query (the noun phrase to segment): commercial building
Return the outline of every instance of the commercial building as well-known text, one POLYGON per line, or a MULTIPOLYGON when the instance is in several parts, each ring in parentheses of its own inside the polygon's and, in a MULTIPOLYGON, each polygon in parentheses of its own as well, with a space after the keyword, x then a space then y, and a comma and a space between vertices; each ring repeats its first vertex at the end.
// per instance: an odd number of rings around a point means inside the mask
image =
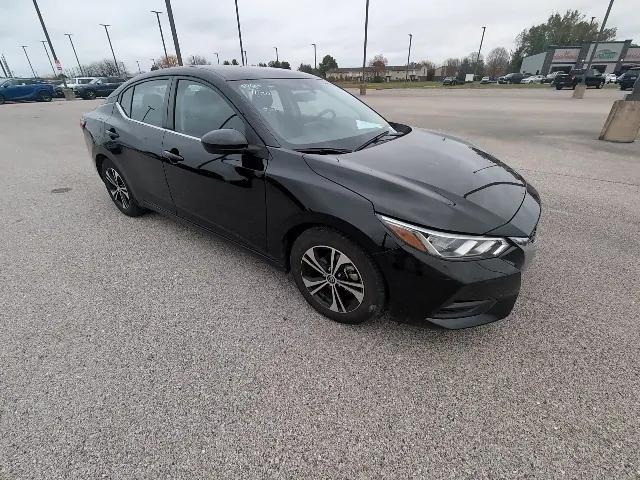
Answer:
MULTIPOLYGON (((545 52, 524 58, 520 71, 522 73, 546 75, 555 71, 562 71, 569 72, 573 69, 582 68, 586 65, 595 45, 594 43, 586 43, 581 45, 563 46, 550 45, 545 52)), ((631 66, 640 65, 640 47, 633 45, 632 39, 623 41, 613 41, 599 43, 593 59, 592 67, 602 73, 622 73, 631 66)))
MULTIPOLYGON (((403 81, 407 78, 411 81, 427 81, 428 73, 426 66, 414 66, 409 68, 407 77, 407 68, 404 64, 403 66, 386 66, 385 73, 381 76, 385 82, 398 81, 403 81)), ((362 77, 362 67, 356 67, 352 68, 338 68, 327 71, 327 79, 335 81, 356 82, 360 82, 362 77)), ((366 67, 365 74, 367 81, 371 81, 375 77, 375 73, 373 67, 366 67)))

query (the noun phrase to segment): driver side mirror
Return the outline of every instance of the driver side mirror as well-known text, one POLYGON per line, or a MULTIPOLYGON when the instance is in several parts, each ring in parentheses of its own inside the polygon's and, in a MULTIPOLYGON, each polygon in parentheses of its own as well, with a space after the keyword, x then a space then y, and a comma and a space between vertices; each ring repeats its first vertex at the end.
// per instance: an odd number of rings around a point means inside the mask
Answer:
POLYGON ((248 142, 245 136, 239 131, 232 129, 219 129, 208 132, 202 137, 201 142, 205 150, 209 153, 220 154, 242 153, 248 150, 248 142))

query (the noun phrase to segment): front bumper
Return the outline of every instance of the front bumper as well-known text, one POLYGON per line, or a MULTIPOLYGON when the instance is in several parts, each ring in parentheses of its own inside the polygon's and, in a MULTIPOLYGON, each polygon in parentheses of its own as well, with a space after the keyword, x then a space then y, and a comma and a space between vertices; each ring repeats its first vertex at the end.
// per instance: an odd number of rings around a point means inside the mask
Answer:
POLYGON ((375 256, 386 280, 389 296, 389 309, 392 316, 410 320, 426 320, 445 328, 454 329, 465 328, 493 322, 507 317, 515 304, 520 289, 522 272, 535 253, 533 245, 519 246, 514 245, 499 258, 471 261, 456 261, 440 259, 414 250, 409 247, 397 244, 395 248, 386 251, 375 256))

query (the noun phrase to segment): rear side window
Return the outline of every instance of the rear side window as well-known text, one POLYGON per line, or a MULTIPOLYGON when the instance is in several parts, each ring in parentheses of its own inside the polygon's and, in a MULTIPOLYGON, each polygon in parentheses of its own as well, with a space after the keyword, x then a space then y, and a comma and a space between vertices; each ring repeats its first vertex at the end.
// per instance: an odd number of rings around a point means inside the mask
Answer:
POLYGON ((150 81, 135 85, 133 88, 133 94, 130 113, 130 117, 135 120, 156 126, 161 127, 162 125, 163 114, 168 86, 168 79, 150 81))
POLYGON ((188 80, 179 80, 176 94, 174 123, 176 131, 191 136, 200 138, 207 132, 218 129, 235 129, 245 134, 244 122, 229 104, 218 92, 211 88, 196 82, 188 80))
POLYGON ((131 116, 131 107, 134 87, 130 87, 123 93, 120 99, 120 105, 123 110, 127 116, 131 116))

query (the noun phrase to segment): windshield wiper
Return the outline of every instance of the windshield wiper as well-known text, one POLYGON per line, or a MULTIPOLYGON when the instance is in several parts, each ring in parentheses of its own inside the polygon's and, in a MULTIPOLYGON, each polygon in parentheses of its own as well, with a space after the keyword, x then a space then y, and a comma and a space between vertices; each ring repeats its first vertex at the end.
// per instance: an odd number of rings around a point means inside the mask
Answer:
POLYGON ((399 132, 393 133, 388 131, 384 131, 384 132, 378 134, 357 148, 353 151, 358 151, 363 149, 378 141, 386 136, 398 137, 403 135, 404 134, 399 132))
POLYGON ((328 154, 338 154, 351 153, 353 150, 339 148, 329 147, 312 147, 308 148, 295 149, 295 151, 302 153, 319 154, 319 155, 328 154))

